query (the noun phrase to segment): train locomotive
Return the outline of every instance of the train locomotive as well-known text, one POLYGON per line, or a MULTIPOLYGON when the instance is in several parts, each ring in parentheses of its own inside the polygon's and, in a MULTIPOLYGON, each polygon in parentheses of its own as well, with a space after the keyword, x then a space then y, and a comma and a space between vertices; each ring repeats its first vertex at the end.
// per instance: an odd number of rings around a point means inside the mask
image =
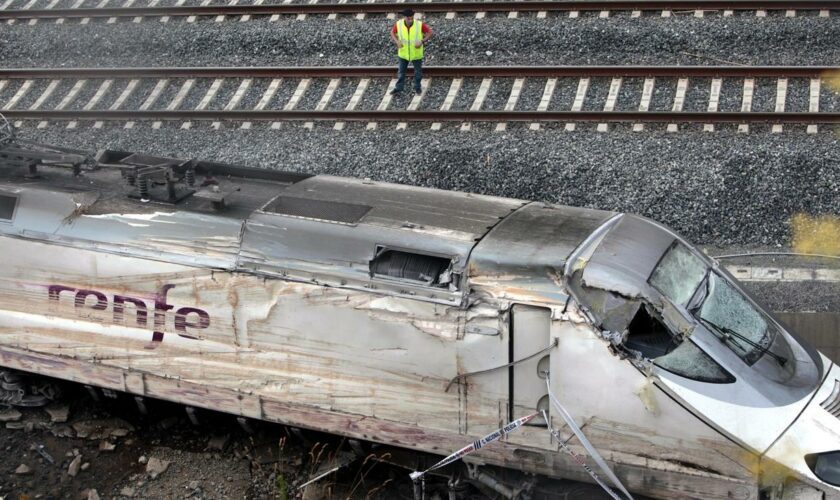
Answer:
POLYGON ((473 466, 493 465, 531 473, 591 482, 593 478, 573 457, 587 454, 551 401, 558 400, 629 492, 664 498, 830 498, 840 491, 840 371, 829 359, 805 343, 766 312, 721 266, 662 224, 634 215, 386 183, 109 150, 94 153, 43 146, 8 137, 0 146, 0 343, 1 367, 177 403, 441 455, 534 412, 539 416, 463 458, 473 466))

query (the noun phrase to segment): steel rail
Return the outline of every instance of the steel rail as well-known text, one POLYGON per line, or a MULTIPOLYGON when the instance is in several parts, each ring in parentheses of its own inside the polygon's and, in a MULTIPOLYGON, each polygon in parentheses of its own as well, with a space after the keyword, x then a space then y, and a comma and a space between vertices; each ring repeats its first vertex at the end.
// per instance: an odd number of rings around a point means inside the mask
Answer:
POLYGON ((409 111, 399 110, 377 111, 353 111, 263 110, 259 111, 245 110, 226 111, 222 110, 152 110, 142 111, 120 110, 92 110, 88 111, 68 110, 6 110, 1 113, 11 120, 80 120, 121 121, 125 120, 148 121, 199 121, 203 120, 260 121, 319 121, 418 122, 583 122, 674 123, 761 123, 784 124, 840 124, 840 112, 820 112, 816 113, 794 112, 666 112, 542 111, 448 111, 427 110, 409 111))
POLYGON ((633 10, 650 11, 673 10, 827 10, 840 10, 840 0, 619 0, 561 1, 538 0, 534 1, 449 2, 363 3, 340 3, 256 5, 227 5, 152 7, 135 7, 36 9, 0 10, 0 19, 34 19, 161 16, 185 16, 315 14, 376 14, 396 12, 405 8, 410 8, 423 13, 460 12, 501 12, 633 10))
MULTIPOLYGON (((426 66, 423 74, 429 77, 529 77, 533 78, 570 77, 762 77, 779 78, 814 78, 827 77, 836 78, 840 73, 840 66, 426 66)), ((393 77, 396 69, 391 66, 360 66, 344 67, 316 66, 312 67, 152 67, 130 68, 20 68, 0 69, 0 79, 123 78, 316 78, 393 77)))

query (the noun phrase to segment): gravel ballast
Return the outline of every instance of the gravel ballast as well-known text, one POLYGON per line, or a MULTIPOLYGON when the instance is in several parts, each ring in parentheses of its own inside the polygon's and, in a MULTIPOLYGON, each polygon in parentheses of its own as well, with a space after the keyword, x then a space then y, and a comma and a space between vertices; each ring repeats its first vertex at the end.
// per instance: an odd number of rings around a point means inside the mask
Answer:
POLYGON ((312 131, 288 123, 273 131, 265 124, 255 124, 251 130, 240 130, 235 123, 209 133, 207 124, 198 124, 186 131, 171 123, 156 131, 143 123, 128 131, 116 124, 98 130, 86 125, 71 131, 56 123, 43 130, 28 126, 19 133, 27 139, 94 150, 108 148, 239 163, 259 167, 339 175, 610 210, 639 213, 665 223, 700 245, 789 245, 791 236, 788 221, 794 213, 840 214, 840 163, 836 135, 828 130, 812 136, 793 129, 783 134, 756 133, 746 136, 728 129, 711 134, 692 130, 671 134, 652 129, 640 134, 618 126, 608 133, 592 133, 592 125, 581 125, 575 133, 563 132, 561 127, 549 127, 537 133, 515 123, 505 133, 492 132, 494 124, 474 124, 472 132, 457 132, 458 124, 444 124, 445 131, 430 132, 427 124, 411 124, 408 131, 395 131, 392 123, 381 123, 376 131, 364 131, 365 124, 349 123, 343 132, 334 131, 331 123, 317 123, 312 131))
MULTIPOLYGON (((650 64, 717 64, 834 65, 840 58, 840 17, 821 18, 812 16, 789 18, 724 17, 696 18, 690 16, 666 18, 656 16, 570 19, 562 17, 509 19, 502 17, 479 19, 463 15, 450 20, 435 14, 428 21, 437 34, 427 48, 427 64, 446 65, 650 64)), ((31 26, 20 22, 0 32, 0 62, 5 67, 99 66, 224 66, 257 65, 393 65, 396 52, 387 35, 393 21, 379 15, 360 20, 346 15, 330 21, 324 16, 308 16, 304 22, 286 16, 275 22, 260 17, 244 23, 234 19, 219 24, 205 19, 194 23, 179 21, 105 24, 98 22, 82 26, 76 21, 60 24, 41 22, 31 26)))

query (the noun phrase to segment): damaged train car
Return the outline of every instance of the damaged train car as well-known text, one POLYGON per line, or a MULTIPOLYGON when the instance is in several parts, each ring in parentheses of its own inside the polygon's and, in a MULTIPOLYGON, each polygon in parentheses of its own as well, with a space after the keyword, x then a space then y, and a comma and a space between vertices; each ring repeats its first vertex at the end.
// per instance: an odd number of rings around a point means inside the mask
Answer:
MULTIPOLYGON (((840 477, 840 371, 827 358, 798 339, 754 301, 723 268, 666 227, 640 216, 329 176, 318 176, 114 151, 91 154, 8 141, 0 149, 0 363, 7 368, 440 455, 537 410, 543 410, 564 439, 572 436, 549 402, 549 390, 566 407, 628 491, 661 498, 822 498, 837 495, 840 477)), ((468 462, 514 468, 530 473, 587 481, 592 478, 558 444, 541 417, 465 458, 468 462)), ((583 454, 578 440, 567 445, 583 454)))

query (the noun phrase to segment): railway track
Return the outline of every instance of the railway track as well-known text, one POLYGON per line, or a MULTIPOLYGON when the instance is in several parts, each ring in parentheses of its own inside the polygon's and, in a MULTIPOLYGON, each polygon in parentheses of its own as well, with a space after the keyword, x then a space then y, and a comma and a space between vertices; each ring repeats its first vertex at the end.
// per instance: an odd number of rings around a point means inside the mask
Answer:
POLYGON ((530 129, 538 129, 547 123, 565 123, 566 130, 574 130, 578 122, 594 122, 601 131, 608 130, 608 123, 628 123, 639 132, 648 123, 665 123, 667 130, 677 131, 680 124, 700 123, 711 132, 718 123, 736 123, 741 131, 748 131, 751 124, 766 123, 777 133, 787 124, 803 124, 809 132, 817 132, 819 124, 840 124, 840 96, 824 83, 838 79, 838 68, 826 67, 657 66, 472 67, 426 67, 423 93, 392 95, 394 68, 385 67, 140 68, 0 69, 0 111, 20 127, 24 120, 35 120, 41 128, 56 120, 73 129, 84 122, 100 128, 107 122, 124 122, 127 128, 141 121, 150 121, 155 129, 170 121, 186 128, 209 121, 215 128, 228 121, 248 129, 255 122, 270 122, 275 129, 284 121, 301 122, 310 129, 318 122, 328 122, 338 130, 350 122, 364 122, 367 128, 376 128, 380 122, 397 122, 397 128, 406 128, 410 122, 427 122, 436 130, 454 121, 467 131, 473 122, 492 122, 500 132, 510 123, 525 122, 530 129))
POLYGON ((176 0, 170 5, 163 5, 160 0, 149 0, 146 6, 135 6, 136 0, 123 0, 120 6, 111 6, 109 0, 75 0, 66 7, 59 7, 60 0, 5 0, 0 6, 0 19, 12 24, 19 20, 28 20, 32 23, 42 20, 55 20, 59 22, 74 19, 87 23, 92 19, 107 19, 111 24, 121 19, 137 22, 151 18, 167 22, 173 18, 185 18, 189 22, 210 18, 221 21, 234 16, 242 20, 268 16, 272 22, 289 15, 302 20, 308 15, 324 15, 333 19, 340 15, 353 15, 360 19, 368 15, 386 15, 390 18, 395 17, 395 11, 410 7, 424 15, 442 14, 451 19, 458 14, 472 14, 480 18, 492 13, 505 13, 510 17, 517 17, 521 14, 532 14, 540 18, 556 15, 565 15, 573 18, 594 12, 600 17, 608 17, 615 12, 630 12, 631 17, 640 17, 646 12, 668 17, 676 13, 687 13, 700 17, 712 13, 730 17, 736 12, 753 12, 758 16, 767 16, 769 12, 783 12, 786 17, 794 17, 799 13, 813 12, 820 17, 829 17, 832 11, 840 11, 840 0, 621 0, 549 1, 545 0, 519 1, 412 2, 398 3, 376 1, 365 3, 351 3, 340 0, 336 3, 320 3, 316 0, 283 0, 277 3, 267 3, 263 0, 248 0, 254 3, 242 3, 238 0, 230 0, 225 4, 211 4, 212 0, 202 0, 200 5, 187 5, 185 0, 176 0))

